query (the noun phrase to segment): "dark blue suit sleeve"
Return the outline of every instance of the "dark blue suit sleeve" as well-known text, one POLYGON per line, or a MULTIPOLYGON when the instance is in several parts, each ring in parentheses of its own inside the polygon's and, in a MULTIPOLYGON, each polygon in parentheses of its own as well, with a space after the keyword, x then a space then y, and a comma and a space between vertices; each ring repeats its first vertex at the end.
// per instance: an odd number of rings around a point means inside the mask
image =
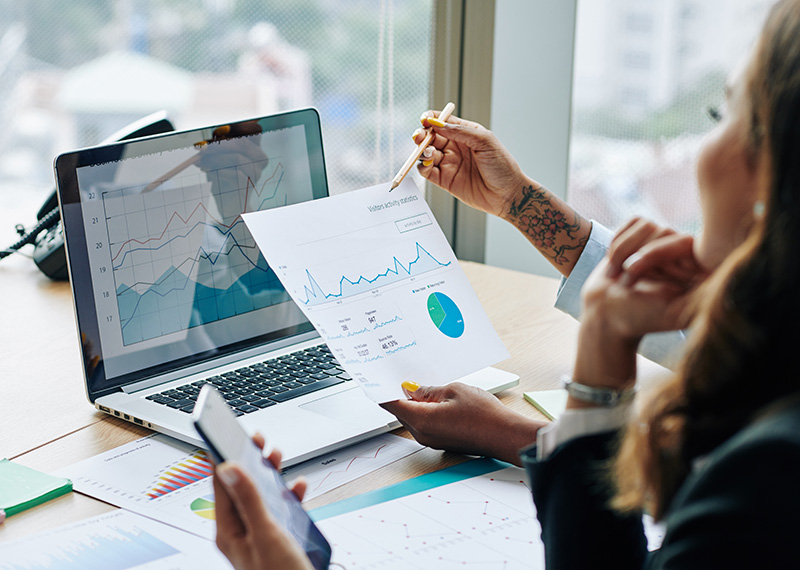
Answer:
POLYGON ((541 525, 547 566, 549 570, 577 570, 613 568, 617 570, 642 569, 647 555, 647 550, 641 515, 620 516, 608 507, 612 492, 608 467, 615 448, 616 431, 574 439, 561 445, 546 460, 536 461, 534 448, 522 451, 521 457, 530 479, 533 497, 541 525))

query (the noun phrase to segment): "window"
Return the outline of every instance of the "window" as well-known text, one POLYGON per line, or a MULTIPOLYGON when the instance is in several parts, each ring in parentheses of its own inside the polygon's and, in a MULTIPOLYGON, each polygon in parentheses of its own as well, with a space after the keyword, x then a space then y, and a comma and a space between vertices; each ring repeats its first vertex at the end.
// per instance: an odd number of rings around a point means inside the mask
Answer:
POLYGON ((42 199, 52 187, 52 159, 60 151, 96 143, 130 121, 160 109, 166 109, 177 128, 182 129, 272 113, 308 105, 318 107, 322 120, 331 192, 335 193, 389 180, 413 146, 410 137, 421 111, 428 108, 433 0, 351 0, 343 3, 320 0, 63 0, 0 0, 0 203, 6 203, 22 188, 42 199))
POLYGON ((626 30, 630 32, 647 33, 652 32, 652 16, 648 14, 632 12, 627 14, 626 19, 626 30))
MULTIPOLYGON (((722 103, 724 79, 750 48, 759 31, 771 0, 688 0, 653 3, 651 7, 658 10, 658 18, 650 21, 651 36, 644 36, 646 18, 631 14, 624 20, 603 16, 594 0, 578 0, 568 192, 569 202, 584 214, 614 229, 633 215, 642 215, 686 232, 695 233, 701 228, 695 176, 695 161, 703 138, 713 125, 703 111, 708 105, 722 103)), ((633 0, 602 0, 607 11, 631 6, 633 0)))
POLYGON ((650 57, 649 53, 641 51, 626 51, 623 55, 623 66, 629 69, 640 70, 648 70, 650 67, 650 57))

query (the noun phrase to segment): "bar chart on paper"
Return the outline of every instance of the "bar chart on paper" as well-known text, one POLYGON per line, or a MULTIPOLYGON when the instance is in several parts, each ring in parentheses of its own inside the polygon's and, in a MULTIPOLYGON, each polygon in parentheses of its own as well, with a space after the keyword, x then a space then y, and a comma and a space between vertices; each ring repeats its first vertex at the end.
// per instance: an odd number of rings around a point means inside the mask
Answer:
POLYGON ((211 540, 215 534, 214 500, 211 476, 213 469, 205 451, 195 447, 160 434, 156 434, 119 447, 71 466, 61 471, 73 480, 74 489, 109 503, 178 527, 211 540))
POLYGON ((428 206, 408 178, 390 195, 386 184, 272 211, 249 213, 243 217, 260 248, 288 292, 334 352, 337 359, 374 400, 381 402, 404 397, 399 384, 410 378, 421 384, 438 385, 452 381, 502 360, 508 356, 428 206))
POLYGON ((152 500, 163 496, 168 493, 178 490, 209 477, 213 474, 213 467, 205 451, 196 451, 190 456, 171 465, 158 473, 153 484, 146 494, 152 500))

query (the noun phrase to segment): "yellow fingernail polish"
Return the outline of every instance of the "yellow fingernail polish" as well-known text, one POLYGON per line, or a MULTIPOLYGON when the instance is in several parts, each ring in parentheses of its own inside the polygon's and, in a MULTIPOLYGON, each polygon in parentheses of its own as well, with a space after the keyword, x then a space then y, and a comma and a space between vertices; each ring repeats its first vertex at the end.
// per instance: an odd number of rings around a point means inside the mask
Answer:
POLYGON ((412 140, 415 140, 416 137, 420 132, 419 128, 412 133, 412 140))
POLYGON ((431 159, 429 160, 424 160, 422 163, 423 166, 427 167, 432 165, 434 161, 431 159))
POLYGON ((410 392, 413 392, 417 391, 420 387, 420 385, 414 382, 410 381, 405 381, 400 385, 405 389, 410 392))
POLYGON ((444 127, 445 123, 439 119, 437 118, 428 118, 428 123, 436 127, 444 127))

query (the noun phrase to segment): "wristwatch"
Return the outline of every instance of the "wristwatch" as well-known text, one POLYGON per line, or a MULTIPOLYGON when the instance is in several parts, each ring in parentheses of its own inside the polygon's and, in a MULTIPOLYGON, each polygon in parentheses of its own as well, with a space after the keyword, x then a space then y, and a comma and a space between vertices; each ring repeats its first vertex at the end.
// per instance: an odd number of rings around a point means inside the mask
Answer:
POLYGON ((622 390, 617 390, 609 388, 595 387, 582 384, 573 381, 570 375, 566 375, 561 378, 563 387, 569 395, 581 401, 605 407, 613 407, 617 405, 628 401, 632 399, 636 391, 636 387, 622 390))

